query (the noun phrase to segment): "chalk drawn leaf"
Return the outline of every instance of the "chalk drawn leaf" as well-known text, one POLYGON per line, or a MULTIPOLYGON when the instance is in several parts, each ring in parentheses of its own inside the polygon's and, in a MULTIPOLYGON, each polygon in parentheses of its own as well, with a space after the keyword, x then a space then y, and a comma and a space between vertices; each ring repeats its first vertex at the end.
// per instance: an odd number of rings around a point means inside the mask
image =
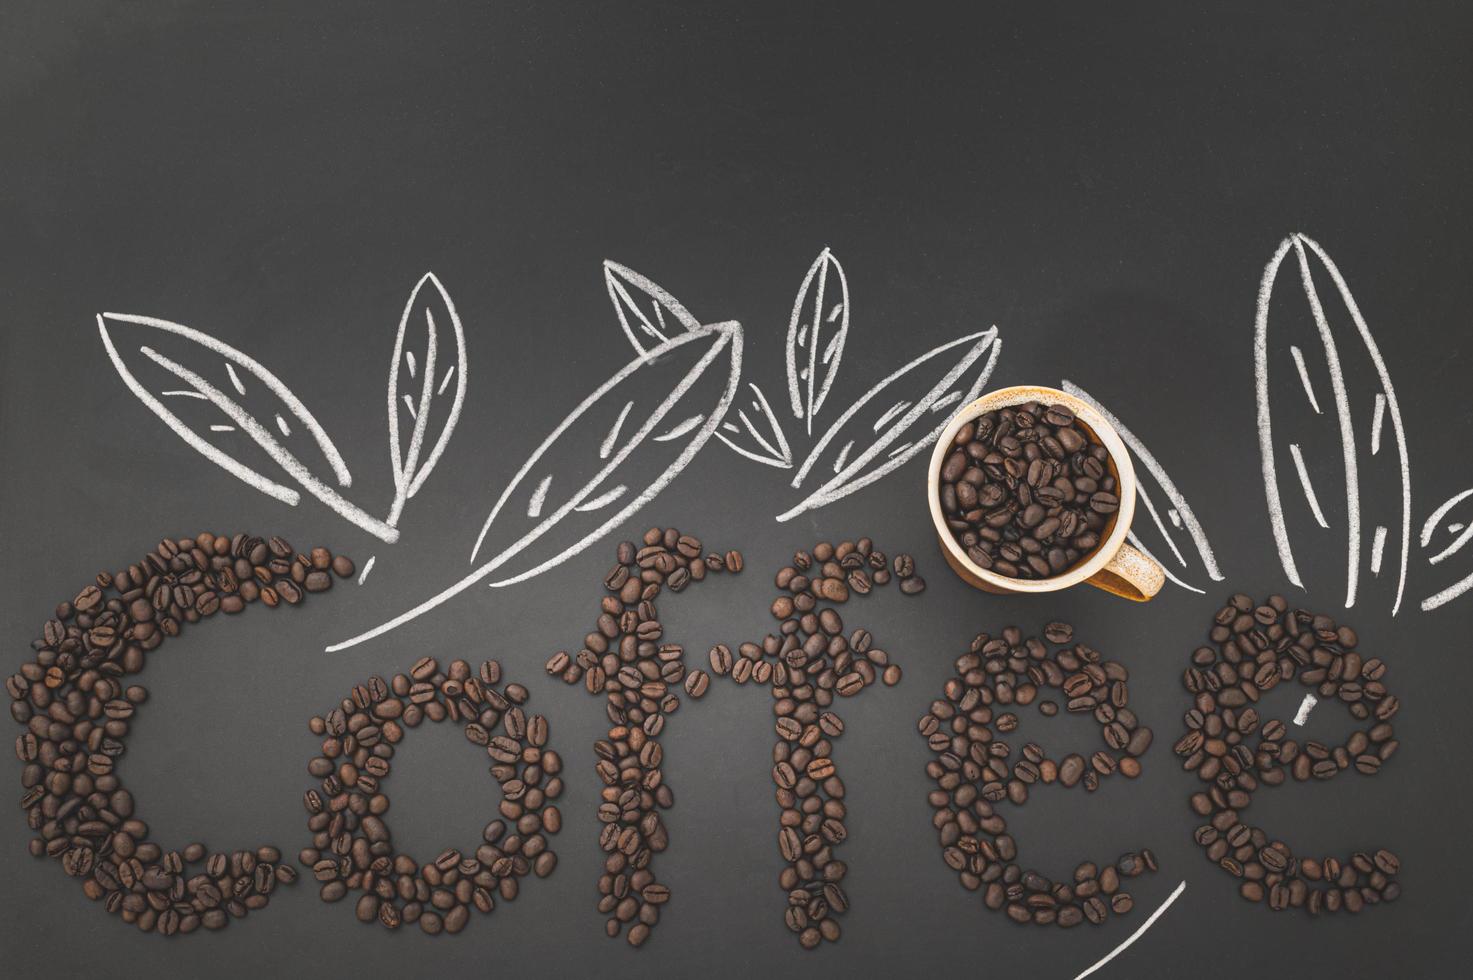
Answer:
MULTIPOLYGON (((1473 514, 1466 514, 1459 519, 1453 509, 1473 496, 1473 488, 1467 488, 1451 496, 1431 512, 1421 527, 1419 543, 1424 551, 1430 552, 1426 559, 1429 565, 1437 565, 1461 552, 1473 539, 1473 514)), ((1473 573, 1424 599, 1421 604, 1422 611, 1436 609, 1473 588, 1473 573)))
MULTIPOLYGON (((1129 533, 1130 542, 1158 564, 1173 583, 1190 591, 1204 594, 1203 590, 1177 577, 1169 560, 1162 560, 1168 551, 1182 569, 1191 568, 1184 553, 1187 542, 1195 548, 1202 572, 1213 581, 1221 581, 1224 577, 1217 564, 1213 550, 1199 521, 1185 498, 1162 466, 1139 438, 1097 400, 1077 385, 1066 379, 1061 382, 1061 389, 1089 404, 1114 428, 1129 448, 1137 465, 1138 480, 1137 497, 1151 518, 1159 537, 1157 548, 1163 557, 1158 559, 1133 527, 1129 533), (1147 481, 1154 481, 1152 488, 1147 490, 1147 481), (1156 494, 1162 503, 1158 508, 1156 494)), ((1141 529, 1156 542, 1149 529, 1141 529)))
POLYGON ((396 525, 406 502, 418 492, 445 450, 463 407, 467 383, 467 360, 463 327, 451 298, 438 278, 431 271, 421 278, 412 291, 398 325, 387 387, 389 444, 396 495, 385 523, 396 525), (423 451, 432 431, 432 422, 437 423, 438 434, 427 454, 423 451))
POLYGON ((96 316, 100 337, 113 366, 132 393, 190 446, 237 478, 273 498, 295 506, 300 493, 238 460, 243 435, 267 454, 293 481, 353 523, 388 542, 397 541, 398 531, 355 506, 314 473, 300 457, 313 448, 340 487, 351 486, 351 473, 330 438, 305 406, 271 371, 234 347, 193 328, 157 318, 127 314, 105 313, 96 316), (184 410, 195 401, 205 401, 218 410, 204 422, 186 422, 165 400, 184 410), (253 413, 242 406, 236 397, 259 404, 253 413), (151 380, 149 385, 140 380, 139 373, 151 380))
POLYGON ((786 344, 786 367, 791 409, 797 419, 804 420, 808 434, 813 433, 813 421, 827 397, 836 377, 849 330, 850 306, 847 279, 839 261, 826 246, 810 266, 797 294, 791 314, 786 344))
POLYGON ((755 383, 748 383, 753 398, 747 407, 737 408, 737 421, 725 420, 715 435, 731 449, 746 458, 782 469, 790 469, 793 464, 792 452, 781 425, 765 395, 755 383))
POLYGON ((1405 586, 1411 534, 1411 483, 1404 427, 1389 372, 1367 324, 1340 271, 1321 246, 1303 234, 1294 234, 1282 241, 1264 271, 1259 290, 1254 349, 1259 441, 1270 522, 1282 567, 1291 582, 1305 588, 1296 558, 1326 547, 1335 537, 1344 535, 1346 556, 1345 607, 1353 606, 1366 570, 1371 579, 1381 579, 1389 537, 1397 570, 1392 615, 1399 610, 1405 586), (1381 466, 1399 485, 1399 499, 1382 499, 1370 490, 1378 481, 1365 475, 1381 466), (1293 469, 1302 500, 1286 509, 1279 485, 1279 471, 1293 469), (1322 497, 1314 485, 1328 469, 1343 477, 1343 489, 1322 497), (1298 274, 1279 286, 1278 273, 1292 250, 1298 274), (1374 375, 1374 383, 1352 388, 1347 379, 1344 358, 1353 359, 1351 377, 1374 375), (1383 451, 1383 432, 1389 419, 1397 458, 1383 451), (1374 528, 1370 549, 1364 547, 1362 527, 1374 528), (1331 287, 1323 296, 1317 278, 1331 287))
POLYGON ((523 464, 497 500, 471 552, 472 562, 484 549, 492 555, 460 581, 379 626, 326 648, 330 652, 348 648, 393 630, 498 572, 493 587, 510 585, 531 578, 582 551, 628 519, 678 476, 712 437, 733 402, 741 374, 743 337, 740 324, 726 321, 668 339, 627 364, 583 400, 554 429, 523 464), (575 464, 569 469, 553 469, 554 458, 575 464))
POLYGON ((706 329, 683 305, 664 289, 646 277, 612 260, 605 260, 604 274, 607 291, 626 336, 638 354, 643 354, 681 332, 700 332, 706 329))
POLYGON ((939 435, 956 409, 978 397, 994 367, 1002 346, 996 326, 984 331, 965 335, 915 358, 876 384, 845 411, 814 446, 790 484, 796 489, 813 473, 824 482, 799 503, 776 518, 782 522, 853 493, 878 480, 927 448, 939 435), (988 358, 979 373, 969 373, 985 353, 988 358))

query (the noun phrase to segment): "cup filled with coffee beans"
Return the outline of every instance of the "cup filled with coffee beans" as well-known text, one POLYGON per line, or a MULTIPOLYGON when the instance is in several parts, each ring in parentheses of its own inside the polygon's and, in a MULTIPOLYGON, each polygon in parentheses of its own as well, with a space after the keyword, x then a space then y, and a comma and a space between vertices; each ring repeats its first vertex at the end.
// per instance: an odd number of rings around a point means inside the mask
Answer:
POLYGON ((1136 477, 1128 451, 1116 431, 1091 406, 1066 392, 1039 386, 1018 386, 995 390, 961 409, 942 433, 934 449, 928 474, 929 507, 947 563, 969 584, 988 592, 1021 594, 1057 591, 1083 582, 1135 601, 1149 601, 1164 584, 1164 572, 1152 559, 1126 543, 1135 508, 1136 477))

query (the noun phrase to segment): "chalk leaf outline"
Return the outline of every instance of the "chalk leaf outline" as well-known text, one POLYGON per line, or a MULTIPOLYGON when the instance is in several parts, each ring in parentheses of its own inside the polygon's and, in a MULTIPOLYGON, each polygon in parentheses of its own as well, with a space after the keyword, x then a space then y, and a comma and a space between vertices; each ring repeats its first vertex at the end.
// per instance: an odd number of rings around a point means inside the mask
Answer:
POLYGON ((604 275, 607 292, 625 335, 638 354, 646 355, 654 348, 667 342, 670 337, 682 332, 702 332, 705 328, 674 296, 648 278, 613 260, 604 260, 604 275))
MULTIPOLYGON (((1285 258, 1292 249, 1298 264, 1300 284, 1324 353, 1344 471, 1346 514, 1346 580, 1344 606, 1353 607, 1357 597, 1362 552, 1359 442, 1340 360, 1340 350, 1312 274, 1311 253, 1331 280, 1335 291, 1354 327, 1354 335, 1372 365, 1378 381, 1369 445, 1369 458, 1379 455, 1384 418, 1391 420, 1399 464, 1401 519, 1397 585, 1391 613, 1399 612, 1406 584, 1411 532, 1411 478, 1405 430, 1391 378, 1377 344, 1340 270, 1322 247, 1307 235, 1296 233, 1283 239, 1264 269, 1259 291, 1254 339, 1255 388, 1261 461, 1270 523, 1281 565, 1289 581, 1304 589, 1286 520, 1278 479, 1269 390, 1269 333, 1274 287, 1285 258)), ((1319 528, 1329 529, 1298 444, 1291 444, 1288 449, 1309 510, 1319 528)), ((1312 387, 1301 350, 1289 349, 1308 405, 1317 416, 1324 414, 1312 387)), ((1379 575, 1386 536, 1382 527, 1375 529, 1370 558, 1371 575, 1379 575)))
POLYGON ((798 490, 822 460, 832 467, 832 475, 794 506, 776 517, 782 523, 804 512, 824 506, 869 486, 930 447, 949 421, 954 409, 979 397, 995 366, 1003 345, 996 326, 964 335, 923 354, 891 373, 859 397, 822 435, 790 483, 798 490), (868 428, 875 436, 857 455, 852 455, 859 437, 838 443, 848 424, 882 397, 887 404, 868 428), (937 381, 922 383, 922 391, 911 400, 897 390, 916 379, 910 373, 940 360, 948 366, 937 381), (985 353, 988 359, 968 387, 956 387, 985 353), (943 358, 958 351, 961 355, 954 361, 943 358))
MULTIPOLYGON (((1163 521, 1161 513, 1141 478, 1137 482, 1137 496, 1178 565, 1184 570, 1190 567, 1173 531, 1183 532, 1195 548, 1203 572, 1214 582, 1224 579, 1205 531, 1186 499, 1163 467, 1142 441, 1100 402, 1072 381, 1063 378, 1060 389, 1087 403, 1109 423, 1129 449, 1142 470, 1155 480, 1165 499, 1167 519, 1163 521)), ((1130 543, 1161 567, 1167 578, 1179 587, 1204 595, 1204 590, 1178 577, 1169 563, 1154 555, 1132 527, 1127 536, 1130 543)))
POLYGON ((850 302, 847 278, 839 261, 826 246, 810 266, 796 296, 790 318, 786 342, 786 370, 791 407, 794 417, 804 422, 808 434, 812 436, 814 419, 827 398, 836 378, 849 332, 850 302), (829 305, 836 292, 838 301, 829 305))
POLYGON ((781 425, 766 396, 755 382, 749 382, 747 386, 753 397, 748 407, 737 409, 736 413, 740 426, 730 420, 724 421, 716 435, 724 444, 737 453, 753 461, 781 469, 790 469, 793 465, 793 454, 781 425))
POLYGON ((419 491, 441 457, 453 433, 464 404, 468 380, 468 365, 463 325, 450 295, 433 272, 427 272, 414 286, 397 327, 387 386, 388 435, 395 495, 385 523, 396 527, 405 503, 419 491), (442 416, 439 433, 427 455, 421 459, 430 424, 437 414, 442 416), (410 437, 406 445, 401 442, 401 400, 404 414, 409 416, 410 437), (441 353, 441 331, 447 328, 451 350, 441 353), (417 314, 423 293, 424 322, 419 324, 417 314), (441 374, 436 373, 442 359, 449 364, 441 374), (407 338, 414 317, 414 337, 407 338), (454 387, 446 407, 446 395, 453 383, 454 387), (411 394, 417 386, 418 396, 411 394))
POLYGON ((295 507, 301 494, 238 460, 237 449, 224 447, 228 433, 243 432, 303 489, 349 521, 388 543, 398 540, 398 530, 356 506, 316 474, 280 440, 295 441, 289 417, 311 436, 339 487, 351 487, 352 477, 339 451, 308 409, 273 372, 235 347, 191 327, 158 318, 131 314, 103 313, 96 316, 100 338, 113 366, 130 391, 172 430, 199 453, 259 492, 295 507), (276 398, 282 410, 274 413, 275 432, 207 377, 224 377, 240 397, 247 395, 242 371, 276 398), (210 401, 228 421, 211 425, 207 438, 165 405, 163 398, 189 398, 210 401), (144 344, 119 348, 113 330, 123 333, 128 327, 141 327, 153 333, 155 344, 174 336, 183 340, 176 355, 196 366, 197 370, 144 344), (139 380, 127 361, 134 355, 163 369, 188 387, 154 392, 139 380))

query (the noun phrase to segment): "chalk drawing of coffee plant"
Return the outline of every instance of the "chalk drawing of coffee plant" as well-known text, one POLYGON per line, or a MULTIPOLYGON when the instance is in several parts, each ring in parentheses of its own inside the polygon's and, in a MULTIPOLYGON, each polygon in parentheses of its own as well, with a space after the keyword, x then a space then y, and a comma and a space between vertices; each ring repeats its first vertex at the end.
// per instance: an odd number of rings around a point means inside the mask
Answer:
MULTIPOLYGON (((789 473, 790 499, 778 505, 780 522, 835 502, 882 479, 927 450, 956 409, 981 395, 999 359, 1003 342, 996 326, 963 334, 908 361, 872 383, 834 416, 835 389, 853 323, 849 280, 836 254, 824 247, 801 279, 787 322, 784 352, 785 398, 770 399, 756 380, 743 378, 743 327, 735 321, 704 323, 653 280, 613 260, 603 262, 604 286, 634 357, 572 409, 523 463, 496 499, 469 555, 469 574, 389 621, 327 649, 344 649, 388 632, 480 582, 500 588, 527 580, 579 553, 627 521, 675 479, 714 436, 743 460, 789 473)), ((410 292, 395 331, 385 402, 394 497, 380 512, 349 499, 353 477, 340 451, 307 407, 271 370, 235 347, 192 327, 149 316, 103 312, 96 320, 109 360, 129 390, 189 446, 257 491, 293 506, 307 493, 385 544, 398 541, 400 518, 445 453, 464 406, 469 375, 464 325, 448 292, 434 273, 425 273, 410 292)), ((1343 277, 1320 245, 1297 233, 1279 244, 1260 285, 1254 345, 1260 440, 1271 529, 1287 576, 1302 587, 1277 476, 1281 457, 1293 464, 1311 521, 1297 522, 1301 550, 1323 544, 1314 537, 1331 526, 1310 479, 1309 443, 1275 441, 1270 390, 1280 415, 1324 416, 1317 390, 1327 393, 1335 422, 1324 440, 1339 442, 1346 480, 1343 526, 1347 555, 1346 606, 1354 604, 1361 566, 1360 520, 1370 504, 1359 493, 1360 450, 1354 427, 1360 397, 1346 389, 1337 336, 1352 350, 1363 351, 1378 380, 1370 392, 1368 458, 1378 458, 1387 421, 1395 447, 1401 498, 1381 504, 1370 549, 1369 576, 1380 577, 1390 529, 1395 529, 1395 614, 1405 586, 1411 531, 1411 485, 1403 423, 1387 368, 1343 277), (1291 250, 1298 262, 1312 329, 1300 338, 1281 325, 1298 384, 1285 393, 1270 385, 1269 313, 1294 302, 1293 293, 1275 292, 1277 272, 1291 250), (1331 278, 1339 304, 1332 319, 1316 291, 1312 267, 1331 278), (1323 350, 1324 362, 1304 354, 1313 342, 1323 350)), ((1138 494, 1150 522, 1137 522, 1129 540, 1157 560, 1177 587, 1202 593, 1189 579, 1224 580, 1202 524, 1161 463, 1125 424, 1076 383, 1064 378, 1060 387, 1094 405, 1118 430, 1143 474, 1138 494)), ((1473 540, 1473 520, 1443 520, 1473 495, 1470 487, 1436 507, 1421 527, 1420 546, 1431 551, 1440 529, 1452 540, 1426 559, 1437 566, 1473 540)), ((1422 600, 1423 610, 1435 609, 1473 587, 1473 574, 1422 600)), ((377 558, 369 558, 358 581, 366 579, 377 558)))
MULTIPOLYGON (((1406 431, 1389 369, 1343 274, 1322 246, 1308 236, 1297 233, 1283 239, 1265 267, 1259 290, 1254 339, 1255 389, 1262 470, 1271 529, 1282 569, 1293 584, 1308 588, 1296 557, 1329 547, 1344 548, 1343 603, 1348 608, 1378 585, 1373 595, 1389 594, 1393 616, 1399 611, 1408 582, 1413 526, 1412 482, 1406 431), (1322 498, 1311 476, 1319 459, 1336 472, 1336 491, 1322 498), (1286 500, 1280 489, 1280 470, 1293 472, 1301 501, 1286 500), (1299 276, 1279 276, 1291 255, 1299 276), (1362 529, 1371 531, 1367 549, 1362 529)), ((1437 505, 1421 524, 1418 542, 1429 566, 1437 566, 1464 548, 1473 537, 1468 520, 1442 522, 1473 493, 1469 487, 1437 505), (1450 540, 1440 548, 1433 542, 1441 530, 1450 540)), ((1473 573, 1421 598, 1421 610, 1432 611, 1473 588, 1473 573)))
MULTIPOLYGON (((785 363, 788 398, 779 404, 790 411, 798 430, 791 443, 780 416, 757 382, 747 382, 749 401, 719 426, 716 437, 740 456, 766 466, 796 471, 789 484, 793 490, 818 482, 776 518, 783 522, 865 488, 929 449, 956 409, 979 396, 995 366, 1003 345, 996 327, 966 334, 918 356, 864 390, 825 431, 815 433, 815 424, 837 378, 851 327, 850 287, 839 259, 826 247, 809 267, 798 290, 788 322, 785 363), (800 463, 792 450, 793 443, 808 447, 800 463)), ((647 343, 662 341, 672 329, 687 329, 694 321, 666 291, 643 276, 615 262, 605 262, 606 286, 625 334, 637 352, 647 343)))

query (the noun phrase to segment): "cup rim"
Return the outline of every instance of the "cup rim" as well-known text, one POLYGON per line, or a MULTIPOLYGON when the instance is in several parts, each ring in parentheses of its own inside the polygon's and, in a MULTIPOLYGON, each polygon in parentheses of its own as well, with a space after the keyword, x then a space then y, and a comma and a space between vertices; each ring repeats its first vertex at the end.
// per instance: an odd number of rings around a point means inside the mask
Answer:
POLYGON ((1133 520, 1136 500, 1136 477, 1132 460, 1126 446, 1112 425, 1090 404, 1064 391, 1038 385, 1017 385, 993 390, 959 409, 942 431, 933 448, 927 479, 928 505, 938 537, 952 559, 970 574, 1001 591, 1016 593, 1041 593, 1057 591, 1085 582, 1107 566, 1125 543, 1133 520), (988 411, 1036 400, 1068 407, 1094 432, 1109 453, 1117 473, 1120 504, 1110 533, 1086 560, 1062 574, 1044 579, 1021 579, 1004 576, 980 567, 969 558, 946 524, 939 500, 939 470, 955 435, 965 423, 988 411))

